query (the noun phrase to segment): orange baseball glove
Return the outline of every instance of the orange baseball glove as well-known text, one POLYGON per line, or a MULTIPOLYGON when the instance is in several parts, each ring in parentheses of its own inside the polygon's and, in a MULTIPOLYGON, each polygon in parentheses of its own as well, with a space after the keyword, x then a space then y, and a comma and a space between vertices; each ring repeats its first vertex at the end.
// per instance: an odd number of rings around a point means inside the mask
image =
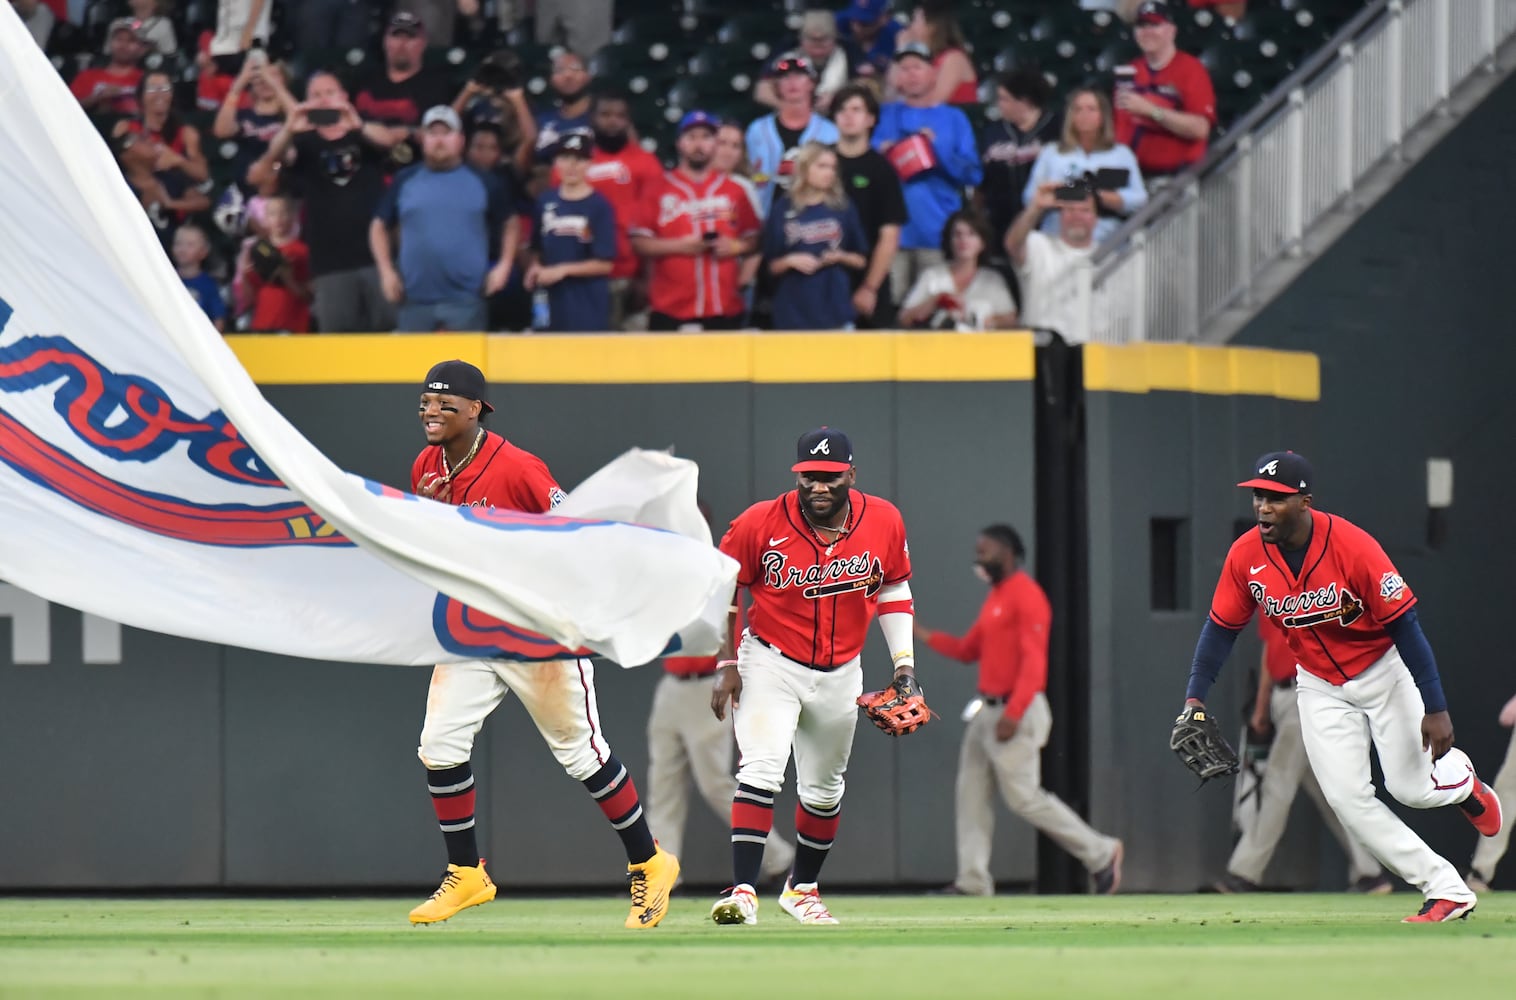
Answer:
POLYGON ((882 731, 891 737, 912 733, 928 722, 934 715, 925 701, 922 689, 911 674, 896 677, 888 688, 859 695, 856 703, 863 708, 869 719, 882 731))

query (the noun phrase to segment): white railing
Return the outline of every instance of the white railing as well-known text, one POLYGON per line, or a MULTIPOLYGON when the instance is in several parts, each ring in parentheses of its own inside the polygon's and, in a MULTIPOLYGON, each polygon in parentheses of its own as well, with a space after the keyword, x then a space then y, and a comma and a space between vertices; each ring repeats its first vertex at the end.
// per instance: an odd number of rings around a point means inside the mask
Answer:
POLYGON ((1516 31, 1516 0, 1378 0, 1353 19, 1328 46, 1238 124, 1201 164, 1132 219, 1096 254, 1087 273, 1069 275, 1054 297, 1069 297, 1092 341, 1192 341, 1222 310, 1250 305, 1254 282, 1265 268, 1300 251, 1303 236, 1319 219, 1343 205, 1370 171, 1398 153, 1403 139, 1429 115, 1440 112, 1455 89, 1473 73, 1494 71, 1496 50, 1516 31))

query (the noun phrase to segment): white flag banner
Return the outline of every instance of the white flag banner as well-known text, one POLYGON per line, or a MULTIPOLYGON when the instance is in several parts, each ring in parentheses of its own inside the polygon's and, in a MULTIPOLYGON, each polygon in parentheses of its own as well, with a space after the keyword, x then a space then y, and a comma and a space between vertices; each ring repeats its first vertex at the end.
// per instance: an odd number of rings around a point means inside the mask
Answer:
MULTIPOLYGON (((551 516, 451 506, 417 498, 337 469, 268 403, 184 288, 104 143, 8 4, 0 4, 0 578, 56 602, 143 629, 298 656, 355 662, 418 664, 474 658, 550 659, 589 650, 630 666, 669 651, 714 653, 734 588, 736 564, 716 550, 696 507, 696 467, 662 453, 631 451, 587 480, 551 516)), ((365 433, 361 415, 353 415, 352 434, 365 433)))

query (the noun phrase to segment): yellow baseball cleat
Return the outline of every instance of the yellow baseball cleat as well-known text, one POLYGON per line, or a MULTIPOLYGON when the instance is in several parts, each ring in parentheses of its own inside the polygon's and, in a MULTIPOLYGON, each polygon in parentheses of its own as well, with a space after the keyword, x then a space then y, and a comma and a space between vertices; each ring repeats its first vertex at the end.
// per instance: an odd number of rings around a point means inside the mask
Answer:
POLYGON ((449 864, 441 884, 431 897, 410 912, 409 919, 412 924, 429 924, 447 920, 464 909, 494 900, 497 890, 486 871, 483 858, 477 866, 471 867, 449 864))
POLYGON ((659 846, 653 857, 640 864, 628 864, 628 876, 632 905, 624 926, 629 929, 644 929, 656 926, 667 913, 670 893, 679 876, 680 866, 676 857, 659 846))

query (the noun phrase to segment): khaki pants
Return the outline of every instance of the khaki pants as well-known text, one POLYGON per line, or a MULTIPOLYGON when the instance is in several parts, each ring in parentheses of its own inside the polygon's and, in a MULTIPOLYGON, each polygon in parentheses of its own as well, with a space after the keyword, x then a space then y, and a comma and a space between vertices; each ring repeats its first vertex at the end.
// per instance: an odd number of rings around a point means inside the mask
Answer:
POLYGON ((1350 862, 1349 882, 1382 875, 1382 868, 1366 848, 1348 835, 1327 803, 1306 756, 1295 688, 1291 686, 1275 686, 1270 697, 1270 714, 1275 733, 1262 779, 1257 817, 1238 842, 1227 865, 1228 872, 1254 883, 1260 883, 1286 825, 1297 791, 1302 784, 1321 815, 1328 830, 1343 848, 1350 862))
POLYGON ((1059 844, 1094 873, 1111 863, 1118 841, 1091 828, 1068 805, 1041 787, 1040 754, 1051 733, 1051 712, 1045 696, 1039 692, 1025 712, 1015 736, 1004 743, 995 740, 994 729, 1003 709, 988 706, 969 721, 961 747, 956 789, 957 856, 958 874, 954 884, 963 892, 982 896, 994 893, 994 882, 989 870, 995 817, 993 796, 997 787, 1008 808, 1059 844))
MULTIPOLYGON (((733 723, 717 720, 711 710, 712 678, 684 679, 665 673, 658 685, 648 721, 649 761, 649 783, 643 803, 651 831, 665 849, 679 857, 689 809, 691 780, 702 799, 723 822, 729 821, 731 806, 737 784, 732 765, 733 723)), ((794 859, 794 846, 771 830, 765 846, 765 875, 773 876, 788 870, 794 859)))
MULTIPOLYGON (((1496 837, 1480 838, 1472 860, 1472 868, 1486 879, 1493 879, 1497 865, 1508 846, 1514 813, 1507 813, 1507 817, 1496 837)), ((1505 810, 1516 810, 1516 730, 1513 730, 1511 742, 1503 763, 1491 785, 1505 810)))

